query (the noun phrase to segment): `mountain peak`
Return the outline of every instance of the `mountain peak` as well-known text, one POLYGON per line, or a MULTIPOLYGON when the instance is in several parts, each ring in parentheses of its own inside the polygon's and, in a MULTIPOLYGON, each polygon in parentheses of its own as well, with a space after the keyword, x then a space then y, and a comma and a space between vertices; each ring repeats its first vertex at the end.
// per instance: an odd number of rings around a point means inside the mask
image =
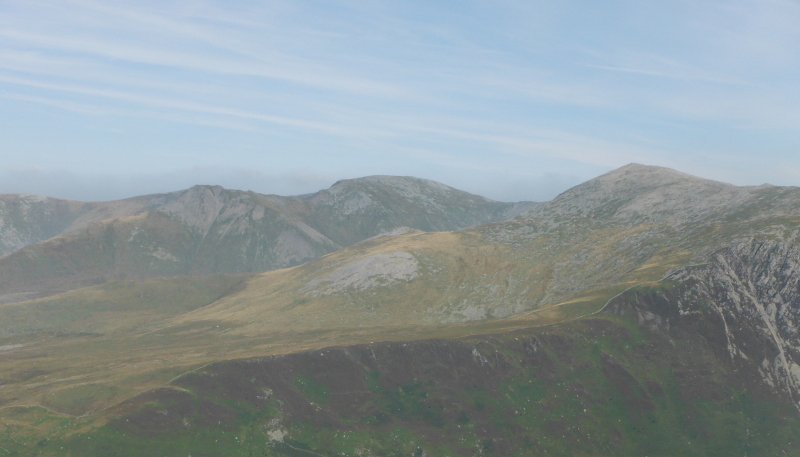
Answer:
POLYGON ((644 165, 636 163, 632 163, 606 173, 568 190, 560 195, 555 199, 560 199, 582 195, 589 193, 597 195, 601 194, 611 196, 617 199, 624 198, 631 195, 640 194, 659 188, 667 186, 677 186, 685 188, 687 192, 694 191, 718 190, 736 188, 733 185, 706 179, 664 167, 644 165))
POLYGON ((372 175, 359 178, 343 180, 338 181, 328 190, 362 185, 373 186, 383 186, 398 189, 410 189, 440 192, 462 192, 436 181, 408 176, 378 175, 372 175))
POLYGON ((542 206, 539 211, 553 211, 564 214, 619 216, 645 215, 649 217, 657 213, 662 217, 683 217, 685 211, 695 214, 702 208, 704 213, 717 205, 730 204, 741 200, 747 192, 733 185, 697 177, 668 168, 631 163, 567 190, 546 205, 542 206))
POLYGON ((230 191, 230 189, 227 189, 219 185, 197 184, 183 191, 179 191, 180 193, 199 192, 211 192, 215 194, 218 194, 223 192, 230 191))
POLYGON ((498 203, 493 200, 456 189, 436 181, 408 176, 374 175, 360 178, 341 180, 332 185, 329 189, 323 190, 309 197, 314 203, 329 203, 344 198, 350 198, 356 194, 372 195, 376 192, 381 193, 388 191, 397 196, 411 200, 426 202, 435 206, 446 201, 452 204, 462 200, 475 204, 498 203))
POLYGON ((607 185, 611 184, 628 186, 634 184, 644 185, 648 187, 654 187, 673 183, 681 181, 692 181, 710 183, 723 184, 717 182, 674 170, 665 167, 645 165, 637 163, 631 163, 606 173, 586 183, 599 182, 607 185))

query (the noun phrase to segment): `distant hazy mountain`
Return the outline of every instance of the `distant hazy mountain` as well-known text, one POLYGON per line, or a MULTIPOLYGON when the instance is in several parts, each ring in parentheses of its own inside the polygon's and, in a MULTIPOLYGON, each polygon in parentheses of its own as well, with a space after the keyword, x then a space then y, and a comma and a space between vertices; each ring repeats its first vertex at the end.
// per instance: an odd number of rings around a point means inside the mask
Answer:
POLYGON ((8 301, 116 279, 138 279, 161 276, 264 271, 298 264, 382 233, 412 229, 428 231, 453 230, 481 223, 508 218, 536 205, 532 203, 517 204, 497 202, 454 189, 433 181, 407 177, 375 176, 341 181, 326 190, 302 197, 284 197, 223 189, 218 186, 196 186, 188 190, 111 202, 89 203, 51 199, 46 197, 7 195, 0 200, 0 252, 8 254, 0 259, 0 294, 8 301))
POLYGON ((767 239, 789 244, 796 243, 800 232, 800 188, 767 186, 739 187, 702 179, 663 168, 631 165, 586 182, 511 220, 482 225, 456 232, 414 233, 359 243, 293 269, 262 274, 248 281, 248 287, 184 318, 230 320, 256 333, 303 325, 325 329, 370 326, 438 325, 508 317, 527 312, 565 317, 591 311, 596 303, 633 284, 661 279, 670 268, 704 262, 716 251, 751 239, 767 239), (314 315, 313 324, 305 317, 314 315), (271 316, 265 323, 261 316, 271 316))
POLYGON ((37 195, 0 194, 0 255, 8 254, 24 247, 88 225, 100 221, 128 216, 141 211, 146 207, 148 197, 143 197, 111 202, 83 202, 58 199, 37 195))
MULTIPOLYGON (((268 265, 305 262, 291 268, 240 275, 177 276, 138 281, 117 280, 45 298, 0 305, 0 404, 0 417, 16 427, 0 447, 24 453, 35 444, 43 455, 107 455, 109 449, 122 449, 130 455, 394 455, 698 455, 791 455, 800 421, 800 188, 775 186, 737 187, 662 168, 631 164, 574 187, 549 202, 533 205, 498 204, 419 179, 377 177, 343 182, 314 195, 286 198, 206 187, 130 201, 128 208, 144 205, 129 216, 82 225, 70 221, 63 234, 0 257, 0 278, 9 290, 42 276, 45 286, 74 286, 74 281, 266 269, 268 265), (499 220, 456 231, 427 232, 494 218, 499 220)), ((99 207, 73 218, 96 218, 99 207)))

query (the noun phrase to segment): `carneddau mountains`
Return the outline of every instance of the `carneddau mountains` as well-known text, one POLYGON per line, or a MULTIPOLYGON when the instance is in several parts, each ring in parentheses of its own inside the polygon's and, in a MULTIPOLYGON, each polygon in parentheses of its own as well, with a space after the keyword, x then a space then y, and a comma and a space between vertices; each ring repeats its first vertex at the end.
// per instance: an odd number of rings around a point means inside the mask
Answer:
POLYGON ((284 197, 223 189, 218 186, 198 186, 182 191, 109 202, 89 203, 60 200, 37 196, 0 195, 0 253, 9 254, 0 259, 0 301, 16 301, 31 295, 42 295, 117 279, 141 279, 160 276, 255 272, 293 266, 382 233, 412 229, 428 231, 454 230, 481 223, 509 218, 532 207, 533 203, 501 203, 453 189, 436 182, 408 177, 374 176, 359 179, 340 181, 329 189, 301 197, 284 197))
POLYGON ((343 181, 315 194, 286 198, 207 186, 113 202, 86 203, 17 195, 0 196, 0 403, 0 455, 84 456, 117 455, 311 456, 478 455, 800 455, 800 273, 800 188, 775 186, 739 187, 687 175, 670 169, 631 164, 570 189, 549 202, 500 203, 417 178, 379 176, 343 181))

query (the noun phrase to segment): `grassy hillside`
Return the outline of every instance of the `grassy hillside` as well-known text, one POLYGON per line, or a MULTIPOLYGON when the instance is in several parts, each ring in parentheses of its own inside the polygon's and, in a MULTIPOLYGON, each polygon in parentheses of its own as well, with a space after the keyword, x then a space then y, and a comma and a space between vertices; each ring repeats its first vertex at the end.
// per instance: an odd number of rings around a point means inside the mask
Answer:
MULTIPOLYGON (((667 280, 633 287, 608 302, 601 313, 549 326, 462 337, 326 348, 292 354, 213 363, 188 372, 155 389, 89 416, 69 417, 41 408, 12 407, 1 410, 7 425, 0 446, 8 455, 69 456, 148 456, 171 455, 216 456, 356 456, 443 455, 664 456, 799 455, 795 441, 800 431, 800 414, 794 401, 797 390, 786 362, 770 367, 765 357, 776 356, 775 346, 796 338, 797 316, 780 311, 759 315, 760 297, 771 294, 790 311, 800 306, 796 285, 800 279, 800 249, 779 243, 749 241, 718 252, 708 265, 676 269, 667 280), (719 281, 732 281, 741 285, 729 291, 715 287, 719 281), (732 299, 738 306, 724 307, 732 299)), ((66 402, 81 394, 97 399, 109 394, 107 387, 85 384, 52 400, 66 402)), ((797 356, 796 346, 786 346, 783 355, 792 365, 797 356)))
POLYGON ((104 413, 112 420, 99 427, 39 410, 16 410, 8 416, 10 433, 0 444, 10 455, 69 456, 152 456, 175 455, 210 456, 364 456, 436 455, 669 456, 800 455, 792 444, 800 429, 797 412, 777 396, 743 391, 741 375, 700 335, 682 332, 664 335, 624 318, 597 317, 546 329, 447 341, 436 340, 327 349, 287 356, 212 364, 104 413))
POLYGON ((7 196, 8 205, 0 198, 0 242, 10 246, 8 255, 0 257, 0 302, 20 301, 117 279, 142 279, 159 276, 257 272, 292 266, 377 235, 394 230, 452 230, 508 217, 534 205, 496 202, 430 181, 407 177, 376 176, 340 182, 328 189, 309 196, 284 197, 223 189, 218 186, 196 186, 185 191, 147 196, 115 202, 83 203, 7 196))
MULTIPOLYGON (((426 408, 459 408, 467 417, 481 416, 450 391, 414 387, 415 380, 366 389, 364 402, 345 415, 320 419, 301 413, 285 429, 298 437, 279 445, 269 433, 284 432, 258 421, 276 419, 274 409, 291 402, 298 389, 315 412, 338 393, 313 372, 294 372, 288 396, 261 412, 258 405, 213 397, 217 395, 182 382, 213 374, 212 364, 221 360, 266 357, 332 347, 494 334, 500 341, 492 353, 505 358, 515 375, 493 379, 509 397, 492 397, 503 411, 481 424, 504 431, 485 436, 502 456, 504 451, 524 455, 525 448, 508 447, 515 431, 544 429, 531 452, 568 452, 556 434, 568 435, 563 426, 549 425, 554 416, 519 423, 510 409, 518 375, 531 381, 539 369, 516 362, 522 355, 508 336, 516 332, 572 333, 564 353, 555 347, 563 373, 546 378, 550 401, 563 394, 558 388, 575 377, 594 400, 586 406, 595 419, 580 424, 592 437, 620 436, 619 441, 601 441, 626 455, 655 452, 646 442, 666 444, 706 439, 685 427, 686 420, 706 430, 721 447, 669 447, 669 452, 715 456, 712 450, 773 452, 767 436, 725 447, 742 426, 768 416, 769 426, 788 434, 797 425, 780 391, 800 394, 794 326, 783 326, 798 297, 775 292, 793 289, 794 282, 774 284, 774 278, 793 278, 800 271, 800 193, 797 188, 740 188, 654 167, 630 166, 592 180, 513 219, 454 232, 399 231, 400 235, 375 237, 294 267, 241 277, 171 277, 137 283, 124 280, 49 298, 0 306, 0 415, 18 426, 20 437, 52 434, 77 455, 102 452, 71 432, 94 430, 93 440, 136 446, 138 429, 115 429, 110 419, 156 405, 147 413, 152 423, 160 423, 164 405, 176 405, 200 423, 222 410, 231 428, 191 426, 191 433, 156 437, 152 448, 202 455, 205 435, 228 444, 234 435, 269 454, 326 455, 359 442, 385 454, 400 441, 388 442, 392 429, 383 420, 399 410, 397 440, 414 444, 429 455, 459 455, 466 441, 444 443, 431 438, 442 431, 465 440, 477 436, 475 430, 461 436, 454 410, 428 417, 446 429, 414 428, 425 421, 426 408), (706 307, 657 318, 675 321, 685 314, 702 317, 701 323, 666 334, 652 323, 659 310, 629 305, 627 317, 596 316, 601 309, 668 277, 649 298, 676 295, 663 285, 680 279, 706 285, 697 290, 734 291, 751 314, 706 313, 706 307), (659 425, 638 435, 613 429, 597 420, 628 407, 607 401, 614 391, 602 380, 616 375, 626 388, 642 393, 628 424, 638 424, 650 413, 659 425), (686 379, 693 380, 678 390, 648 391, 648 380, 660 380, 685 362, 686 379), (675 276, 676 267, 726 260, 704 275, 675 276), (679 390, 714 385, 723 396, 696 397, 679 390), (738 342, 775 341, 752 353, 738 342), (773 394, 755 388, 771 372, 773 394), (586 345, 609 332, 600 352, 586 345), (398 397, 393 392, 425 392, 425 398, 398 397), (338 442, 342 432, 357 440, 338 442), (773 284, 763 290, 743 286, 773 284)), ((142 269, 147 258, 114 241, 147 224, 141 245, 158 246, 172 236, 179 241, 185 232, 162 212, 96 226, 108 241, 94 246, 97 257, 123 253, 119 264, 142 269)), ((725 295, 684 291, 670 303, 719 303, 733 300, 725 295)), ((206 233, 235 233, 217 216, 192 221, 206 233)), ((583 455, 607 455, 608 447, 580 448, 583 455)), ((74 262, 69 242, 59 251, 65 262, 74 262)), ((222 202, 215 214, 239 214, 222 202)), ((226 261, 223 250, 208 256, 226 261)))
MULTIPOLYGON (((53 393, 87 384, 106 386, 109 393, 100 400, 82 403, 77 393, 74 407, 52 409, 77 416, 114 404, 138 392, 164 383, 177 374, 220 359, 287 353, 328 346, 437 337, 453 337, 549 324, 596 312, 614 295, 634 285, 661 279, 673 267, 707 261, 712 252, 742 239, 763 238, 795 244, 798 232, 797 208, 800 203, 796 188, 741 188, 701 180, 668 170, 636 167, 620 170, 576 188, 514 220, 456 232, 412 233, 371 239, 292 268, 252 275, 239 286, 189 290, 204 279, 167 278, 160 293, 150 281, 144 287, 153 287, 151 305, 144 306, 123 288, 81 290, 47 301, 27 302, 3 311, 10 321, 2 336, 3 355, 9 362, 0 367, 0 379, 11 379, 0 392, 4 404, 41 404, 53 393), (173 299, 178 293, 186 296, 185 305, 173 299), (39 322, 41 315, 59 317, 39 322), (117 304, 103 308, 100 302, 117 304)), ((134 227, 155 216, 138 216, 137 221, 119 220, 134 227)), ((171 236, 166 228, 147 232, 164 238, 171 236)), ((63 248, 65 262, 76 258, 63 248)), ((97 249, 98 256, 107 255, 108 249, 97 249)))
POLYGON ((505 318, 526 313, 527 319, 543 315, 545 309, 564 306, 577 312, 590 312, 576 304, 606 300, 628 286, 661 279, 670 268, 706 261, 712 252, 743 239, 756 238, 795 243, 798 237, 800 194, 796 188, 740 188, 651 167, 620 170, 576 188, 514 220, 484 225, 456 232, 414 233, 363 242, 292 269, 256 275, 242 291, 225 297, 209 306, 175 319, 181 325, 196 320, 221 320, 238 326, 233 332, 250 336, 275 333, 287 329, 325 329, 421 327, 505 318))
POLYGON ((102 285, 23 303, 0 306, 0 335, 51 334, 63 337, 73 334, 91 334, 101 335, 122 330, 149 330, 148 324, 157 325, 164 319, 185 313, 204 306, 245 286, 246 275, 217 275, 205 277, 182 277, 153 279, 141 282, 131 281, 113 281, 102 285))

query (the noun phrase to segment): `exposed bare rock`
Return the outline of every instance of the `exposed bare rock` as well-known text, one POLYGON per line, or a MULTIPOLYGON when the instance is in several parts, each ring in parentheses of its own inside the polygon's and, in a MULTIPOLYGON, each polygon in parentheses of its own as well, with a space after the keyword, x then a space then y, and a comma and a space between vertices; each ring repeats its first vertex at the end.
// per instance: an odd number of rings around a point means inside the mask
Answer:
POLYGON ((0 255, 15 251, 29 245, 57 235, 67 228, 80 215, 82 203, 49 198, 37 195, 0 195, 0 255))
POLYGON ((419 266, 418 261, 410 253, 399 251, 393 251, 374 254, 338 268, 334 271, 320 278, 312 280, 302 287, 301 291, 305 292, 310 296, 328 295, 340 293, 351 288, 358 292, 376 287, 385 286, 402 281, 410 281, 417 277, 419 266))
POLYGON ((749 373, 771 389, 783 392, 800 410, 800 247, 779 242, 749 239, 715 253, 708 264, 674 269, 665 280, 675 283, 664 291, 634 291, 610 303, 605 311, 618 314, 635 313, 640 322, 656 330, 668 332, 677 328, 695 328, 744 373, 749 373))
MULTIPOLYGON (((174 199, 159 207, 157 211, 176 216, 187 225, 205 235, 217 219, 225 206, 232 196, 224 191, 221 186, 196 186, 181 193, 174 199)), ((238 209, 243 212, 244 208, 239 207, 238 209)))

